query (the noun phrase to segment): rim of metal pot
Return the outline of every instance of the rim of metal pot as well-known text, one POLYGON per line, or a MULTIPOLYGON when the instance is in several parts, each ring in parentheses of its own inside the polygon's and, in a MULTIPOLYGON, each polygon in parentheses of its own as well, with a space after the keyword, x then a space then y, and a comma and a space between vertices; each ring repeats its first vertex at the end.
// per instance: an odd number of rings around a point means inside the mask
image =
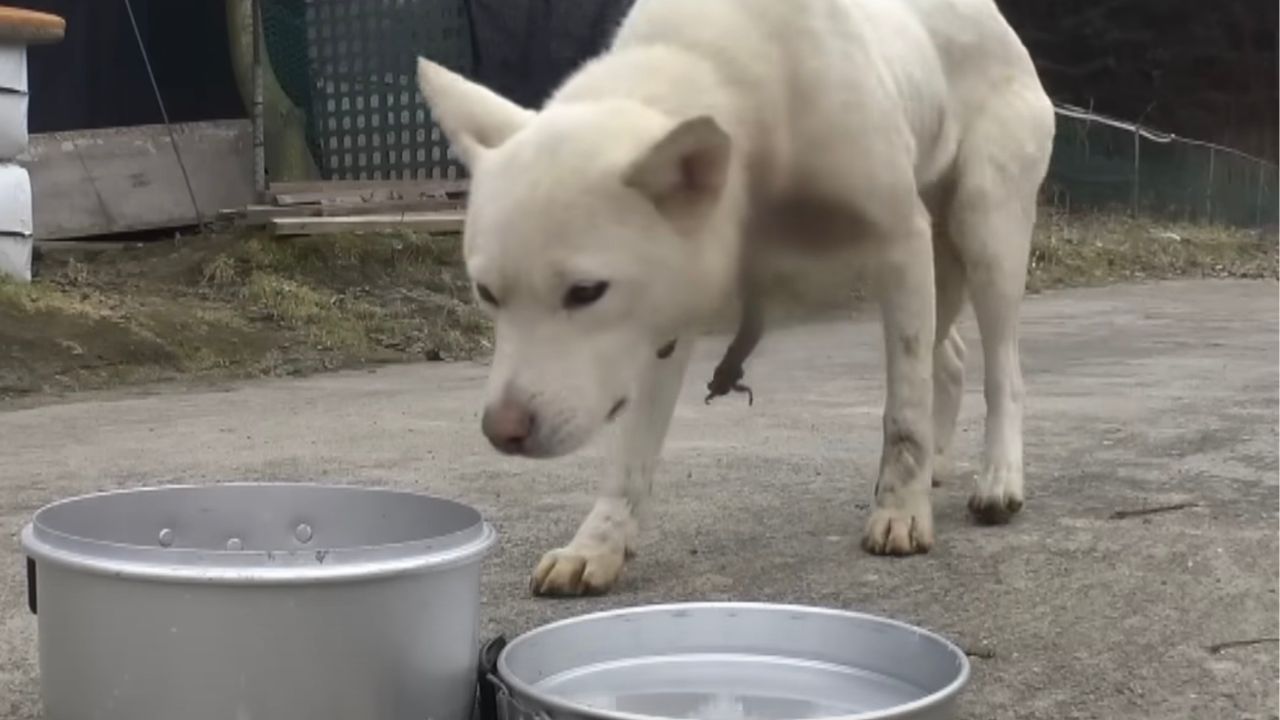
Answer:
POLYGON ((909 715, 913 712, 939 704, 958 695, 968 682, 971 670, 968 658, 958 646, 934 632, 897 620, 855 611, 791 604, 760 602, 722 602, 709 601, 667 603, 619 608, 571 617, 538 627, 510 641, 499 655, 496 665, 498 679, 509 692, 519 700, 530 699, 545 709, 607 720, 656 720, 653 716, 599 709, 567 701, 539 691, 525 681, 511 676, 507 663, 508 654, 524 640, 574 623, 634 613, 657 613, 681 610, 774 610, 784 612, 800 612, 876 622, 910 631, 940 644, 958 660, 960 671, 955 679, 943 688, 911 702, 883 710, 820 718, 814 720, 888 720, 909 715))
POLYGON ((121 489, 81 495, 56 501, 40 508, 21 532, 21 548, 31 558, 84 572, 130 579, 232 585, 277 585, 356 581, 433 570, 440 570, 474 561, 485 554, 496 541, 496 532, 474 508, 455 501, 402 490, 344 485, 295 482, 235 482, 204 485, 180 484, 121 489), (405 542, 337 548, 323 547, 276 551, 254 550, 216 550, 156 547, 89 539, 43 526, 41 517, 48 510, 73 503, 108 496, 182 490, 238 487, 298 488, 381 493, 443 503, 474 514, 477 522, 458 532, 405 542))

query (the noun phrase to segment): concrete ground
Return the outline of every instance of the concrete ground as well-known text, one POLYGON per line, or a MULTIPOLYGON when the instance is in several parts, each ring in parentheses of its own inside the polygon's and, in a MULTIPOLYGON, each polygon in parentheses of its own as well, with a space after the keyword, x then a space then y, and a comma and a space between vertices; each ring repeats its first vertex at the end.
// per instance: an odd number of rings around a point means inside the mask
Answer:
MULTIPOLYGON (((902 560, 867 557, 856 547, 877 467, 882 387, 879 329, 872 319, 777 332, 768 338, 748 372, 758 397, 755 408, 732 396, 705 407, 700 393, 723 342, 706 343, 685 391, 657 487, 656 526, 616 593, 604 598, 555 602, 528 597, 527 574, 542 551, 567 540, 591 501, 590 482, 602 467, 598 453, 548 465, 502 459, 485 446, 476 419, 484 368, 466 364, 408 366, 187 392, 119 395, 0 413, 0 568, 0 715, 15 719, 38 718, 35 621, 27 612, 17 532, 40 505, 67 495, 144 483, 273 478, 314 479, 416 488, 463 500, 480 508, 501 532, 501 543, 488 561, 484 585, 484 632, 514 634, 557 618, 616 605, 691 599, 750 599, 820 604, 890 615, 940 631, 974 651, 974 677, 962 703, 964 718, 1197 718, 1276 718, 1278 660, 1275 640, 1214 651, 1215 644, 1277 636, 1277 285, 1273 282, 1183 282, 1060 292, 1029 299, 1025 309, 1023 352, 1029 395, 1027 424, 1028 505, 1012 526, 977 528, 965 519, 966 483, 952 482, 935 491, 939 544, 930 555, 902 560), (1113 512, 1192 502, 1191 508, 1113 520, 1113 512)), ((959 442, 966 471, 972 474, 982 435, 979 353, 973 352, 959 442)))

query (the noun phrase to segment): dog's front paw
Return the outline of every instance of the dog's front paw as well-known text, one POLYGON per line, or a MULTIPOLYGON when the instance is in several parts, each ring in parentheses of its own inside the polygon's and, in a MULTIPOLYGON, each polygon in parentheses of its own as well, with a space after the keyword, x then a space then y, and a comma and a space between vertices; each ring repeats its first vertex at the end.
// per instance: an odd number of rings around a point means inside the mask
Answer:
POLYGON ((567 597, 604 594, 609 591, 620 577, 625 561, 625 553, 621 548, 601 547, 576 547, 572 545, 545 553, 536 567, 531 578, 530 588, 533 595, 567 597))
POLYGON ((867 552, 878 555, 891 555, 902 556, 928 552, 934 543, 932 509, 927 499, 904 508, 890 507, 876 507, 867 523, 861 544, 867 552))

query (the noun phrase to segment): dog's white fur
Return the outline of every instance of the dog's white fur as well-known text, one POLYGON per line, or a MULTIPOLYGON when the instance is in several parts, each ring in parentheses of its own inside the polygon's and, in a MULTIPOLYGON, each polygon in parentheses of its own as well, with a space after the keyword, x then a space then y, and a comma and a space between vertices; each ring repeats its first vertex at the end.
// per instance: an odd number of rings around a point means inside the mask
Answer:
POLYGON ((418 63, 421 92, 473 179, 464 245, 469 274, 495 297, 496 346, 487 403, 532 411, 535 424, 521 453, 546 458, 579 449, 605 424, 619 399, 630 402, 619 418, 612 464, 594 507, 569 545, 546 554, 533 573, 533 590, 549 595, 606 591, 616 581, 631 550, 693 342, 702 324, 736 294, 741 248, 766 217, 802 206, 820 214, 825 232, 857 244, 871 271, 882 309, 888 381, 883 448, 873 510, 864 530, 864 548, 879 555, 926 552, 935 541, 928 488, 951 438, 962 392, 964 349, 953 324, 969 292, 984 343, 987 420, 984 460, 969 507, 981 518, 1003 520, 1023 504, 1022 387, 1016 329, 1039 187, 1047 170, 1055 117, 1026 50, 990 0, 637 0, 608 51, 579 70, 537 111, 525 110, 429 61, 418 63), (602 281, 610 285, 598 303, 574 309, 563 306, 569 286, 602 281), (662 360, 656 350, 677 337, 675 354, 662 360))

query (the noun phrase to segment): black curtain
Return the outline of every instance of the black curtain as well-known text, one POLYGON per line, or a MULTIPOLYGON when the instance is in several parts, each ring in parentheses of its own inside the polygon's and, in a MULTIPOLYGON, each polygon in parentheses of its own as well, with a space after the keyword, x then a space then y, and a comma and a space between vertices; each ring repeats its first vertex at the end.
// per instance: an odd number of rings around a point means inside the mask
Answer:
POLYGON ((527 107, 539 107, 562 81, 579 66, 605 49, 633 0, 468 0, 473 37, 474 78, 495 91, 527 107))
MULTIPOLYGON (((42 132, 159 123, 161 116, 123 0, 23 0, 22 7, 56 14, 67 20, 66 38, 59 44, 30 47, 28 56, 30 93, 29 131, 42 132)), ((230 64, 224 0, 131 0, 171 121, 180 122, 247 116, 236 88, 230 64)))

